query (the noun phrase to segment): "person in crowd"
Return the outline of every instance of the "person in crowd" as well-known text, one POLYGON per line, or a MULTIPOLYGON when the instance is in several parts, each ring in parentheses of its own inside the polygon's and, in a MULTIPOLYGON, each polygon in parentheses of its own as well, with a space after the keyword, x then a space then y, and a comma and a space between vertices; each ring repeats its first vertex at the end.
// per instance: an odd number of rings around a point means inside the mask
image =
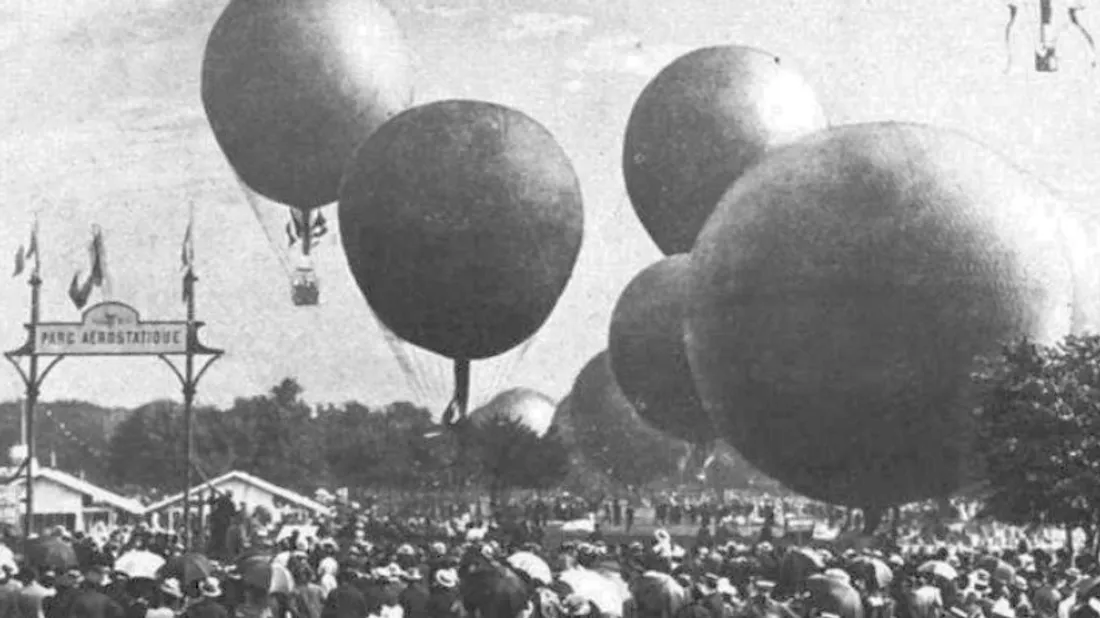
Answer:
POLYGON ((320 618, 323 609, 325 592, 321 585, 317 583, 314 573, 305 557, 293 557, 289 563, 289 570, 294 580, 295 587, 291 595, 291 604, 295 618, 320 618))
POLYGON ((184 595, 179 580, 175 578, 167 578, 160 585, 143 618, 176 618, 182 610, 184 595))
POLYGON ((55 595, 57 591, 53 588, 54 580, 54 572, 49 569, 24 566, 19 573, 19 578, 23 585, 19 591, 17 600, 18 614, 19 618, 45 618, 43 606, 46 599, 55 595))

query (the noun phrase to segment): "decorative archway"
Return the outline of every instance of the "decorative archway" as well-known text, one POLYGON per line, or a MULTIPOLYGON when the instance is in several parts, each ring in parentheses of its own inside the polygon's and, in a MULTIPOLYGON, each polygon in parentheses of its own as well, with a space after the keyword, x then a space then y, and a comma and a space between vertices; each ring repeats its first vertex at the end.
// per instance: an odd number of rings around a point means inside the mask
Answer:
POLYGON ((25 324, 27 339, 21 347, 3 354, 16 369, 25 385, 24 421, 26 444, 26 457, 22 469, 25 475, 26 493, 24 539, 30 535, 34 521, 34 474, 31 463, 35 457, 34 423, 36 407, 42 384, 53 369, 65 358, 95 356, 155 356, 168 365, 179 380, 183 394, 185 435, 184 543, 189 550, 192 546, 190 499, 192 489, 193 431, 193 405, 198 383, 212 364, 224 354, 224 350, 208 347, 199 341, 198 332, 204 323, 195 320, 194 272, 189 268, 183 278, 187 308, 185 321, 143 321, 135 308, 117 301, 103 301, 84 310, 80 322, 40 322, 40 291, 42 280, 36 267, 28 281, 31 291, 30 321, 25 324), (181 369, 172 357, 184 357, 181 369), (50 359, 43 369, 39 367, 39 359, 50 359), (20 361, 28 358, 26 370, 20 361), (203 362, 196 368, 196 360, 203 362))

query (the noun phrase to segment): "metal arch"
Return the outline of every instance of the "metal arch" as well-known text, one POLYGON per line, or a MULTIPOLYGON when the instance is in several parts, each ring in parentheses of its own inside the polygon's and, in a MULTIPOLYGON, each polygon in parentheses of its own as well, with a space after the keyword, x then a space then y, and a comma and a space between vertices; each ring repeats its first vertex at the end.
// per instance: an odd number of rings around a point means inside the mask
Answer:
POLYGON ((220 350, 213 350, 207 355, 205 361, 195 376, 188 383, 188 380, 172 361, 164 354, 157 355, 172 371, 177 378, 181 386, 185 387, 189 386, 193 387, 197 385, 201 379, 214 362, 221 358, 225 353, 220 350))
POLYGON ((198 383, 206 372, 212 365, 216 361, 222 357, 223 352, 217 351, 206 358, 206 360, 203 365, 194 377, 192 384, 194 386, 198 384, 198 383))
POLYGON ((52 370, 59 362, 68 356, 63 354, 52 358, 49 364, 45 368, 39 377, 36 385, 34 386, 39 387, 44 382, 46 378, 52 370))
POLYGON ((156 356, 165 363, 172 371, 180 382, 181 386, 185 386, 187 382, 183 375, 170 359, 164 354, 160 354, 156 356))
POLYGON ((17 359, 18 357, 6 352, 4 355, 9 362, 18 372, 26 388, 31 389, 38 390, 53 369, 59 362, 68 356, 63 354, 53 357, 34 381, 21 366, 17 359))
POLYGON ((15 368, 19 374, 25 386, 29 388, 31 385, 30 379, 19 363, 16 356, 9 353, 5 353, 4 356, 15 368))

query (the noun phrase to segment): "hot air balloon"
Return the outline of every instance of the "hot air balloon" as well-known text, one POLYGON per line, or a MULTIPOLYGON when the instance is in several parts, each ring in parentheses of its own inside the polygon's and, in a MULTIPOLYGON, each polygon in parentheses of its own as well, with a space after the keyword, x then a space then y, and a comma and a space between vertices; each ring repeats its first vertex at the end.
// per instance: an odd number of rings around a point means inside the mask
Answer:
POLYGON ((499 416, 517 420, 540 437, 544 436, 550 429, 556 409, 556 404, 550 398, 543 394, 528 388, 513 388, 499 394, 482 407, 470 414, 471 421, 477 422, 499 416))
POLYGON ((810 84, 770 53, 740 45, 700 48, 674 60, 647 85, 635 103, 626 128, 622 163, 626 188, 639 219, 659 248, 667 255, 690 252, 697 235, 726 188, 769 149, 793 141, 827 126, 826 116, 810 84))
POLYGON ((962 134, 914 124, 878 123, 835 128, 776 152, 748 172, 724 195, 693 250, 685 325, 687 350, 698 392, 721 433, 749 461, 793 490, 823 501, 865 508, 869 530, 884 507, 950 494, 963 481, 970 434, 968 419, 980 396, 970 378, 976 357, 997 354, 1006 341, 1022 336, 1048 343, 1070 332, 1074 294, 1072 272, 1062 246, 1061 207, 1041 183, 1004 158, 962 134))
POLYGON ((569 436, 575 448, 600 471, 621 482, 628 484, 643 484, 651 480, 653 475, 665 475, 675 470, 686 452, 685 444, 661 433, 643 421, 621 391, 612 372, 606 349, 593 357, 578 374, 570 394, 559 406, 553 424, 567 427, 562 436, 569 436))
MULTIPOLYGON (((1037 72, 1055 72, 1059 69, 1057 46, 1059 37, 1063 30, 1071 25, 1080 33, 1090 51, 1091 65, 1094 69, 1097 64, 1095 42, 1089 31, 1080 21, 1079 14, 1084 7, 1084 0, 1038 0, 1037 13, 1039 27, 1038 42, 1034 56, 1034 65, 1037 72), (1055 14, 1065 12, 1065 21, 1056 22, 1055 14)), ((1004 38, 1007 55, 1006 73, 1011 70, 1013 63, 1012 43, 1014 26, 1021 6, 1032 7, 1035 3, 1025 0, 1007 0, 1009 18, 1004 30, 1004 38)))
POLYGON ((278 0, 232 0, 217 20, 207 41, 202 69, 202 101, 215 138, 236 175, 244 193, 295 285, 295 304, 316 305, 318 291, 310 254, 328 228, 319 208, 336 200, 343 170, 355 147, 381 124, 412 103, 412 57, 394 17, 385 7, 372 0, 297 0, 289 4, 278 0), (286 206, 290 208, 291 221, 285 222, 286 206), (260 196, 279 204, 265 203, 260 196))
POLYGON ((359 148, 342 184, 339 202, 340 228, 349 267, 367 302, 384 325, 405 341, 453 360, 455 394, 444 418, 454 422, 465 417, 469 397, 470 361, 498 356, 529 339, 548 318, 572 273, 582 241, 583 215, 581 188, 569 158, 544 126, 515 109, 480 101, 450 99, 409 109, 386 123, 359 148))
POLYGON ((672 436, 709 450, 716 438, 714 428, 696 393, 683 341, 683 311, 690 261, 688 255, 676 255, 664 259, 643 270, 626 286, 614 308, 609 333, 608 355, 617 383, 638 414, 653 426, 672 436))

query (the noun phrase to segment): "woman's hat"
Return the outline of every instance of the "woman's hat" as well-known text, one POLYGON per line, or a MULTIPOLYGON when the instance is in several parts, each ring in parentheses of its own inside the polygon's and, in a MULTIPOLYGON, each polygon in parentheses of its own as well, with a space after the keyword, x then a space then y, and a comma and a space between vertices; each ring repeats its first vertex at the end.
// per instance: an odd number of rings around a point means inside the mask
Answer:
POLYGON ((725 577, 722 577, 717 579, 716 586, 717 592, 731 598, 738 598, 740 593, 737 588, 733 586, 729 579, 725 577))
POLYGON ((562 606, 567 616, 576 617, 587 616, 591 614, 591 604, 588 599, 576 594, 572 594, 563 599, 562 606))
POLYGON ((161 582, 160 591, 165 594, 176 599, 180 599, 184 596, 178 578, 169 578, 161 582))
POLYGON ((207 577, 199 583, 199 592, 203 597, 212 598, 216 598, 221 596, 222 592, 219 581, 213 577, 207 577))
POLYGON ((433 579, 435 584, 440 587, 449 589, 458 586, 459 580, 457 573, 454 569, 439 569, 435 574, 433 579))

